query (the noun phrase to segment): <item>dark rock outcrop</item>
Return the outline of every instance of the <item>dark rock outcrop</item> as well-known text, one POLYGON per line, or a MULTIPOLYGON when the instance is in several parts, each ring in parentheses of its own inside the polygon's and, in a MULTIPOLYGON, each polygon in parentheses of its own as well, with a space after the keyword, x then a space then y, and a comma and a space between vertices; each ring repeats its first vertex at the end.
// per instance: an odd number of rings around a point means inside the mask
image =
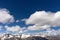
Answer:
POLYGON ((48 39, 41 37, 30 37, 26 38, 21 40, 48 40, 48 39))

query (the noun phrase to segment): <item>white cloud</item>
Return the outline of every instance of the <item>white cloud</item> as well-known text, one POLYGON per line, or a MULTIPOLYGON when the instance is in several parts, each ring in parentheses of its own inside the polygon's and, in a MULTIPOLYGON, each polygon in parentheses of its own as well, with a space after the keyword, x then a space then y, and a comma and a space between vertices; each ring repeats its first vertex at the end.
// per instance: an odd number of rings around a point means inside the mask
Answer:
POLYGON ((60 29, 56 30, 52 29, 50 29, 46 31, 49 36, 51 36, 54 35, 52 36, 60 35, 60 29))
POLYGON ((41 26, 39 25, 32 25, 34 26, 30 26, 26 29, 31 30, 41 30, 50 28, 50 26, 48 25, 41 26))
POLYGON ((57 13, 49 12, 42 11, 38 11, 34 13, 27 19, 24 19, 27 25, 28 24, 34 24, 45 25, 49 25, 56 26, 60 26, 60 11, 56 12, 57 13))
POLYGON ((20 31, 19 32, 19 33, 23 33, 28 31, 26 27, 22 27, 20 31))
POLYGON ((7 31, 16 32, 21 30, 20 26, 16 25, 17 26, 8 27, 10 26, 5 26, 6 30, 7 31))
POLYGON ((48 36, 55 35, 60 35, 60 29, 58 30, 51 29, 51 27, 52 27, 56 26, 54 27, 60 26, 60 11, 54 13, 52 12, 40 11, 36 11, 38 12, 33 13, 30 17, 26 19, 23 19, 21 20, 26 22, 26 24, 35 24, 32 26, 28 26, 28 28, 26 29, 31 30, 42 30, 46 29, 48 31, 43 32, 45 31, 41 32, 43 35, 50 35, 48 36))
POLYGON ((48 30, 42 32, 36 33, 35 32, 34 36, 55 36, 60 35, 60 29, 56 30, 52 29, 48 29, 48 30))
POLYGON ((23 33, 29 31, 25 27, 21 28, 21 26, 17 25, 16 26, 5 26, 5 29, 6 29, 6 33, 10 33, 10 32, 14 33, 15 35, 16 33, 19 34, 19 33, 23 33), (15 33, 14 33, 15 32, 15 33))
POLYGON ((49 28, 51 29, 48 29, 45 31, 39 33, 35 33, 39 35, 51 36, 55 36, 60 35, 60 29, 56 30, 49 28))
POLYGON ((3 26, 0 26, 0 30, 2 30, 3 26))
POLYGON ((16 20, 16 22, 19 22, 19 20, 16 20))
POLYGON ((11 13, 6 9, 0 9, 0 23, 5 23, 10 22, 14 22, 14 17, 8 13, 11 13))

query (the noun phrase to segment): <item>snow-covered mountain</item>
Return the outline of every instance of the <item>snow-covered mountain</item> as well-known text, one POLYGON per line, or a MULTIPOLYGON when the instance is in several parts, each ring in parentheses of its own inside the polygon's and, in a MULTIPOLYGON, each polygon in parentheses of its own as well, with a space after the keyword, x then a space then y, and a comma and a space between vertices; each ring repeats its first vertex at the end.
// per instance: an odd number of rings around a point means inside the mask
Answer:
POLYGON ((48 40, 58 40, 56 39, 60 40, 60 36, 51 36, 45 35, 39 34, 41 35, 33 34, 35 35, 26 34, 18 35, 20 34, 16 35, 8 34, 2 34, 4 35, 0 35, 0 40, 33 40, 31 39, 36 40, 38 39, 39 40, 43 39, 48 40))
POLYGON ((4 40, 11 39, 17 40, 16 39, 18 40, 19 39, 30 37, 30 35, 26 35, 24 34, 20 35, 16 35, 8 34, 4 34, 0 36, 0 40, 4 40))

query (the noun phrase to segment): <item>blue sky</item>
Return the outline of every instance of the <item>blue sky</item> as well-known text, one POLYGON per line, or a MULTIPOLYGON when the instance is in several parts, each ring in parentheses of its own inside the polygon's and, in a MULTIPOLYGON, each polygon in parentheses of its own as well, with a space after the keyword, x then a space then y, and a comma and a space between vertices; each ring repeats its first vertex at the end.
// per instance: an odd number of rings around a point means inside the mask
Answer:
MULTIPOLYGON (((39 15, 40 12, 43 12, 44 13, 45 12, 45 13, 48 13, 49 12, 53 13, 50 16, 53 14, 54 15, 56 14, 56 12, 60 11, 60 0, 0 0, 0 7, 1 9, 0 10, 2 10, 3 9, 3 11, 5 10, 6 11, 8 10, 9 11, 9 15, 15 18, 11 18, 14 19, 14 22, 11 23, 9 22, 8 23, 2 23, 2 22, 0 22, 0 25, 3 26, 2 30, 0 30, 0 33, 3 33, 6 32, 5 26, 10 26, 6 28, 12 29, 10 28, 9 27, 16 27, 16 25, 19 25, 19 27, 21 27, 23 31, 23 28, 25 27, 25 29, 24 30, 26 30, 26 29, 28 30, 28 33, 40 32, 41 30, 29 30, 26 28, 30 26, 35 26, 37 23, 34 23, 32 24, 32 23, 29 24, 29 23, 26 24, 26 21, 27 19, 30 19, 31 15, 36 13, 37 11, 39 15), (18 22, 16 22, 18 20, 18 22), (22 19, 23 21, 21 21, 22 19), (43 12, 43 11, 45 11, 43 12), (12 16, 13 15, 13 16, 12 16), (24 19, 24 20, 23 19, 24 19), (28 25, 27 25, 28 24, 28 25)), ((58 26, 58 27, 50 27, 51 30, 54 29, 54 30, 57 30, 60 29, 60 25, 57 25, 58 24, 58 21, 60 22, 58 19, 56 26, 58 26)), ((49 24, 49 26, 53 26, 53 24, 49 24)), ((44 26, 44 25, 37 24, 41 26, 44 26)), ((46 29, 42 30, 42 31, 46 31, 46 29)), ((10 18, 9 21, 11 20, 10 18)), ((48 25, 48 24, 45 24, 48 25)), ((49 15, 49 14, 48 15, 49 15)), ((4 15, 5 16, 5 15, 4 15)), ((39 16, 40 17, 40 16, 39 16)), ((33 18, 34 18, 34 17, 33 18)), ((59 18, 58 18, 59 19, 59 18)), ((38 20, 39 21, 39 20, 38 20)), ((55 24, 54 24, 55 25, 55 24)), ((13 28, 12 28, 13 29, 13 28)), ((42 28, 43 29, 43 28, 42 28)), ((10 30, 11 31, 11 30, 10 30)), ((26 33, 27 33, 27 32, 26 33)))
POLYGON ((4 1, 6 0, 1 0, 0 3, 0 8, 4 8, 8 9, 11 13, 9 14, 12 14, 15 18, 16 19, 20 19, 27 18, 33 13, 36 11, 44 10, 47 11, 51 11, 56 12, 54 11, 59 11, 60 7, 60 5, 59 0, 25 0, 27 1, 23 0, 16 0, 18 1, 14 0, 8 0, 4 1), (24 14, 24 15, 23 16, 23 14, 24 14))

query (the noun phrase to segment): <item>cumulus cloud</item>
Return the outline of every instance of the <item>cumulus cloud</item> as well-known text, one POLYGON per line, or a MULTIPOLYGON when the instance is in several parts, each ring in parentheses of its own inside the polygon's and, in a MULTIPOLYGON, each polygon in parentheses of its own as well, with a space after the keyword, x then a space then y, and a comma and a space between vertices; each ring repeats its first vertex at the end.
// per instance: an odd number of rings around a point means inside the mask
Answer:
POLYGON ((60 35, 60 29, 56 30, 52 29, 48 29, 48 30, 42 32, 36 33, 35 32, 34 36, 42 36, 40 37, 45 36, 45 37, 48 36, 55 36, 60 35))
POLYGON ((34 26, 30 26, 26 29, 31 30, 41 30, 50 28, 50 26, 48 25, 41 26, 39 25, 32 25, 34 26))
POLYGON ((28 19, 24 19, 27 25, 28 24, 34 24, 45 25, 49 25, 56 26, 60 26, 60 11, 56 12, 57 13, 43 11, 37 11, 31 15, 28 19))
POLYGON ((16 32, 21 30, 20 26, 16 25, 17 26, 8 27, 10 26, 5 26, 6 30, 7 31, 16 32))
POLYGON ((6 32, 7 33, 13 32, 12 33, 16 34, 23 33, 29 31, 24 27, 22 27, 18 25, 14 26, 5 26, 6 32), (15 32, 16 33, 14 33, 14 32, 15 32))
POLYGON ((48 30, 38 33, 38 35, 42 35, 49 36, 55 36, 60 35, 60 29, 56 30, 52 29, 48 29, 48 30))
POLYGON ((49 36, 55 35, 53 36, 60 35, 60 29, 56 30, 52 29, 50 29, 46 31, 49 36))
POLYGON ((10 12, 6 9, 0 9, 0 23, 5 23, 10 22, 14 22, 14 18, 11 14, 10 16, 10 12))

